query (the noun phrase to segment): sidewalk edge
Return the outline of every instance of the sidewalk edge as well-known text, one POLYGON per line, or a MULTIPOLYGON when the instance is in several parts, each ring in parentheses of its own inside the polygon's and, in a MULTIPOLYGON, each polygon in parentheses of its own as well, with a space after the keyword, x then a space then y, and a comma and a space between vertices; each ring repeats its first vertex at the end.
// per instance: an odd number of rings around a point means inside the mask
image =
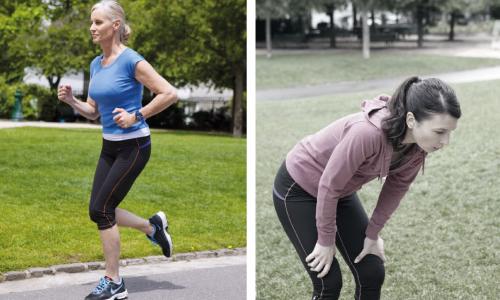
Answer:
MULTIPOLYGON (((30 268, 22 271, 11 271, 4 273, 0 273, 0 283, 6 281, 23 280, 25 279, 41 277, 47 275, 54 275, 57 273, 75 273, 86 272, 90 270, 101 270, 105 269, 105 262, 86 262, 84 263, 75 263, 59 265, 55 265, 41 268, 37 267, 30 268)), ((140 265, 161 262, 188 261, 196 259, 218 257, 231 256, 246 255, 246 248, 236 248, 232 249, 224 248, 217 250, 211 250, 174 254, 171 258, 167 258, 164 256, 151 256, 139 258, 130 258, 120 260, 120 266, 123 267, 130 265, 140 265)))

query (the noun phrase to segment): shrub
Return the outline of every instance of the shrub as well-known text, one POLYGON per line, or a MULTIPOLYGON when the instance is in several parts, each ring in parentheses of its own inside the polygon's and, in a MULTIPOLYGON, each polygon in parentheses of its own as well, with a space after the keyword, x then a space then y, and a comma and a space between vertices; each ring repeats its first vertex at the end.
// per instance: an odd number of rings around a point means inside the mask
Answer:
POLYGON ((6 84, 4 77, 0 77, 0 118, 10 119, 12 115, 15 104, 15 94, 16 90, 20 90, 23 96, 22 99, 22 106, 23 118, 28 120, 32 120, 37 119, 37 112, 38 110, 36 102, 32 95, 29 91, 29 86, 22 83, 12 84, 6 84))
POLYGON ((56 106, 51 107, 46 103, 56 102, 53 105, 57 104, 57 95, 52 94, 49 88, 34 84, 30 84, 26 85, 23 85, 22 89, 23 95, 23 111, 26 119, 40 119, 46 121, 55 121, 55 112, 51 110, 56 106), (26 112, 31 111, 31 114, 26 112))

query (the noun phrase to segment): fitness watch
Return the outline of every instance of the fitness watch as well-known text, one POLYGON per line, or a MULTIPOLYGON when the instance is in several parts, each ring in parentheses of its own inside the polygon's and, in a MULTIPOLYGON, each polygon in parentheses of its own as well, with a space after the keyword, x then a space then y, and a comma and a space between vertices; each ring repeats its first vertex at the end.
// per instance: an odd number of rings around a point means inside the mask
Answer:
POLYGON ((144 121, 145 118, 144 117, 142 113, 138 110, 136 110, 135 113, 136 122, 140 122, 144 121))

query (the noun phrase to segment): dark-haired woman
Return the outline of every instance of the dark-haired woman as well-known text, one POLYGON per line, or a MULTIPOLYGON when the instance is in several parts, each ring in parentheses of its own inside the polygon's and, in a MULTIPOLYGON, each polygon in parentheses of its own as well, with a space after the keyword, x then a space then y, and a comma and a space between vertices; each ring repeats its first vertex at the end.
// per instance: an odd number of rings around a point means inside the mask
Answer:
POLYGON ((338 262, 335 257, 336 247, 351 270, 356 284, 355 299, 379 299, 385 274, 384 263, 385 259, 383 241, 378 234, 397 207, 423 165, 427 154, 440 149, 449 143, 450 135, 462 113, 454 91, 441 80, 432 78, 422 80, 413 76, 401 84, 392 97, 382 96, 362 102, 362 112, 352 114, 335 121, 318 132, 302 139, 287 155, 276 176, 273 188, 273 200, 278 217, 285 231, 295 248, 312 281, 314 289, 312 299, 338 299, 342 285, 342 279, 338 262), (376 178, 380 179, 383 184, 376 206, 369 220, 356 193, 362 185, 376 178))

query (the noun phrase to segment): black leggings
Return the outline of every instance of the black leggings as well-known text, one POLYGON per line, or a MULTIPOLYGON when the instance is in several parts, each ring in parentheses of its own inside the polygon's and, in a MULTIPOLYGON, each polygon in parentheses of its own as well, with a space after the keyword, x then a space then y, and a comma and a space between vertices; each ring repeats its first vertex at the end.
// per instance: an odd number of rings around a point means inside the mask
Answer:
POLYGON ((144 168, 149 159, 151 151, 151 141, 149 136, 119 141, 111 141, 103 139, 103 143, 101 152, 94 178, 93 185, 89 207, 89 213, 91 220, 95 222, 99 230, 104 230, 112 227, 116 224, 115 215, 115 209, 124 198, 132 186, 135 180, 144 168))
MULTIPOLYGON (((330 271, 324 278, 317 278, 318 272, 311 271, 304 259, 313 251, 317 240, 317 231, 315 218, 316 208, 316 198, 306 192, 292 179, 283 163, 279 170, 274 183, 273 198, 276 211, 283 228, 294 246, 302 262, 312 281, 314 290, 312 299, 338 299, 342 286, 342 278, 338 260, 334 258, 330 271)), ((336 224, 337 224, 336 247, 348 265, 353 275, 356 284, 355 299, 380 299, 381 287, 384 281, 385 272, 383 261, 377 256, 369 254, 358 263, 354 265, 354 260, 362 251, 365 235, 365 230, 368 224, 368 218, 356 193, 342 199, 338 201, 336 224)))

